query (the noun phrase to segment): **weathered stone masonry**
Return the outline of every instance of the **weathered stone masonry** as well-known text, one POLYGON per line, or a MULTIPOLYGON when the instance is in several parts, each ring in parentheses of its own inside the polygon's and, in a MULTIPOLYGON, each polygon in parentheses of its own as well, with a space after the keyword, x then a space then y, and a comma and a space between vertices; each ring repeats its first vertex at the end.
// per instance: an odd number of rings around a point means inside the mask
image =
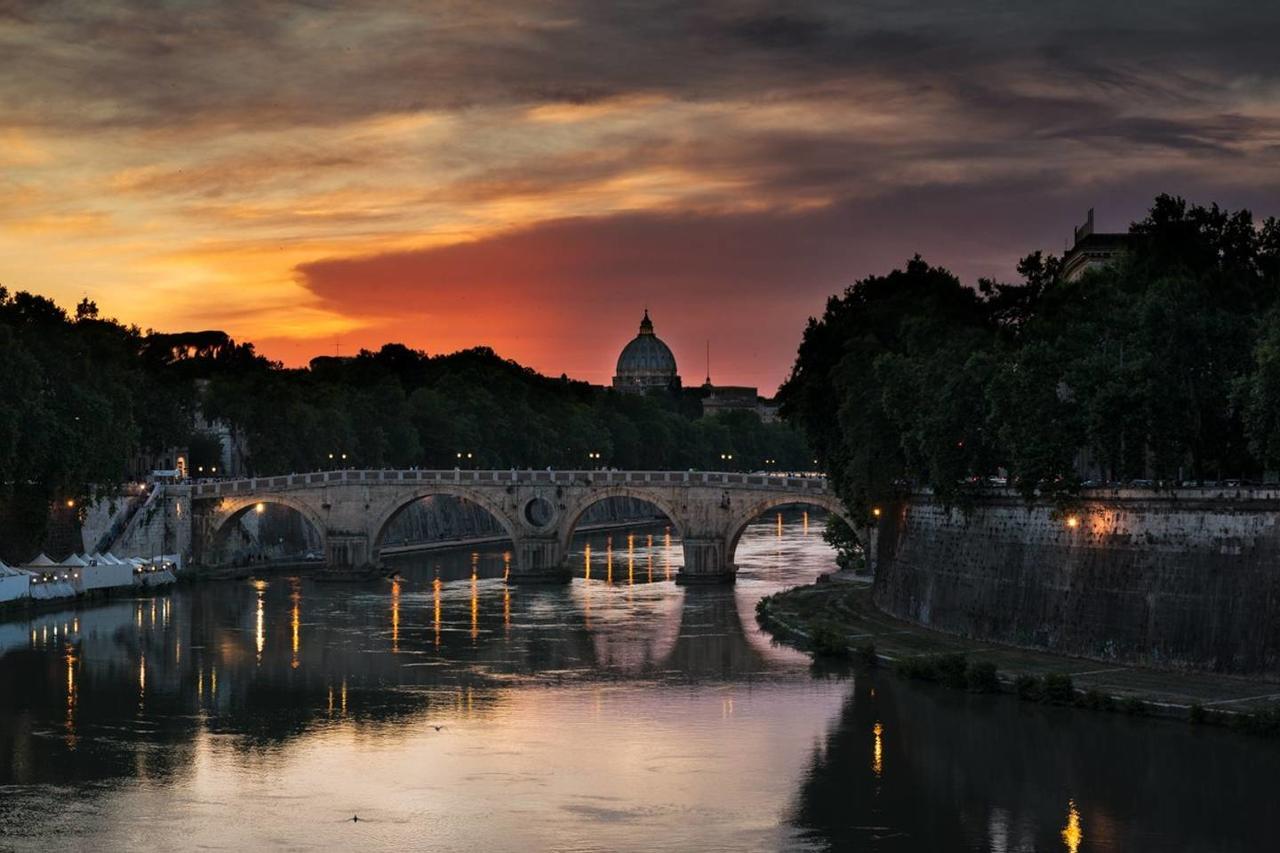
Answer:
POLYGON ((694 471, 486 471, 342 470, 195 484, 191 489, 192 558, 201 564, 217 552, 216 542, 229 523, 260 503, 282 504, 299 512, 317 532, 329 565, 359 566, 378 562, 389 526, 406 506, 431 495, 465 499, 489 513, 513 541, 512 581, 568 580, 571 569, 565 562, 573 534, 587 511, 605 499, 625 498, 652 504, 668 518, 682 542, 685 559, 677 580, 683 583, 727 583, 735 578, 733 556, 739 537, 751 521, 773 508, 799 503, 814 505, 846 517, 845 510, 823 478, 694 471))
POLYGON ((1187 489, 1161 493, 1133 490, 1091 491, 1070 514, 1061 515, 1007 492, 984 498, 966 516, 923 493, 885 513, 881 522, 874 596, 877 606, 891 614, 949 633, 1105 660, 1280 677, 1280 489, 1217 490, 1187 489))

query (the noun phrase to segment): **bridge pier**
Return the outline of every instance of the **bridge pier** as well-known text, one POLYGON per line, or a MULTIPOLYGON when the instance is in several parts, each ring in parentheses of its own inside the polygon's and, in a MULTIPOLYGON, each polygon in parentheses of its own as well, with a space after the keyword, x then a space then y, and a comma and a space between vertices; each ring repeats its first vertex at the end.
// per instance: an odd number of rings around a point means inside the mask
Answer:
POLYGON ((564 583, 570 580, 571 572, 565 561, 564 550, 557 535, 547 536, 523 537, 513 542, 514 550, 514 561, 507 581, 517 583, 564 583))
POLYGON ((325 536, 325 565, 334 568, 358 568, 366 566, 374 562, 369 536, 362 534, 347 534, 328 532, 325 536))
POLYGON ((684 564, 676 578, 676 583, 683 585, 732 584, 735 580, 735 566, 729 561, 727 539, 723 536, 713 535, 711 536, 686 536, 683 540, 684 564))

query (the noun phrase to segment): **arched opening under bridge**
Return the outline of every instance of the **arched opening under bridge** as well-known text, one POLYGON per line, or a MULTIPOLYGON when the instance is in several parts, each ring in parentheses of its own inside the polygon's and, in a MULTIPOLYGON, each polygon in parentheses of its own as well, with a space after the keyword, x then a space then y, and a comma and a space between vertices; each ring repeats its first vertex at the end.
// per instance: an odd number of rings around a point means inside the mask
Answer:
POLYGON ((568 510, 561 532, 566 563, 572 575, 586 582, 610 585, 631 585, 674 580, 683 565, 681 532, 673 518, 675 509, 664 506, 660 498, 622 488, 612 488, 591 496, 568 510))
MULTIPOLYGON (((838 550, 823 537, 833 518, 850 527, 857 537, 864 533, 856 527, 840 502, 834 498, 798 501, 793 497, 781 495, 758 501, 744 509, 733 521, 727 537, 727 557, 736 567, 738 578, 780 579, 796 565, 805 565, 809 573, 837 570, 838 550)), ((812 577, 793 579, 798 583, 813 581, 812 577)))
POLYGON ((231 509, 220 518, 211 535, 209 548, 203 559, 210 566, 245 566, 299 562, 323 565, 325 558, 325 543, 322 523, 304 507, 279 498, 272 497, 248 501, 231 509))
POLYGON ((409 580, 432 581, 437 579, 443 582, 505 577, 511 566, 514 534, 513 525, 500 509, 478 495, 444 490, 430 490, 398 502, 384 510, 377 524, 372 550, 381 563, 398 571, 409 580))

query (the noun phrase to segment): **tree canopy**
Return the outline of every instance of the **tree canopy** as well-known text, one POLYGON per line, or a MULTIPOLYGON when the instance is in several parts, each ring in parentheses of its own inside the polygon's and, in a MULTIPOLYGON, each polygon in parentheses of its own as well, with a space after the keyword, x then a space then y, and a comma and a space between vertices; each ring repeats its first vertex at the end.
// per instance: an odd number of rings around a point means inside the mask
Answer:
POLYGON ((1159 196, 1145 219, 1132 225, 1126 251, 1113 263, 1068 280, 1059 258, 1035 253, 1021 260, 1018 284, 981 281, 975 290, 964 286, 953 274, 914 257, 902 270, 863 279, 829 300, 823 317, 810 320, 781 398, 783 415, 800 426, 852 510, 862 512, 912 486, 928 486, 947 501, 962 501, 1001 470, 1026 495, 1072 496, 1084 479, 1177 481, 1259 477, 1280 465, 1280 229, 1274 218, 1257 225, 1249 212, 1192 205, 1177 197, 1159 196))

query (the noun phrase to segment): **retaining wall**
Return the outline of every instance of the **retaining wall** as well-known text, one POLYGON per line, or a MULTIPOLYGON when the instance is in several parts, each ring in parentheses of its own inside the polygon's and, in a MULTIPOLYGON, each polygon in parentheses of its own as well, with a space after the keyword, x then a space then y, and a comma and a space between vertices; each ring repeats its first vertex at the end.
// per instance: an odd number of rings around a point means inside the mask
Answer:
POLYGON ((1091 492, 1066 514, 1006 492, 982 498, 967 513, 945 507, 930 495, 921 494, 885 512, 880 525, 874 596, 877 606, 889 613, 944 632, 1093 658, 1168 667, 1280 677, 1280 489, 1226 490, 1191 489, 1160 493, 1131 490, 1091 492))

